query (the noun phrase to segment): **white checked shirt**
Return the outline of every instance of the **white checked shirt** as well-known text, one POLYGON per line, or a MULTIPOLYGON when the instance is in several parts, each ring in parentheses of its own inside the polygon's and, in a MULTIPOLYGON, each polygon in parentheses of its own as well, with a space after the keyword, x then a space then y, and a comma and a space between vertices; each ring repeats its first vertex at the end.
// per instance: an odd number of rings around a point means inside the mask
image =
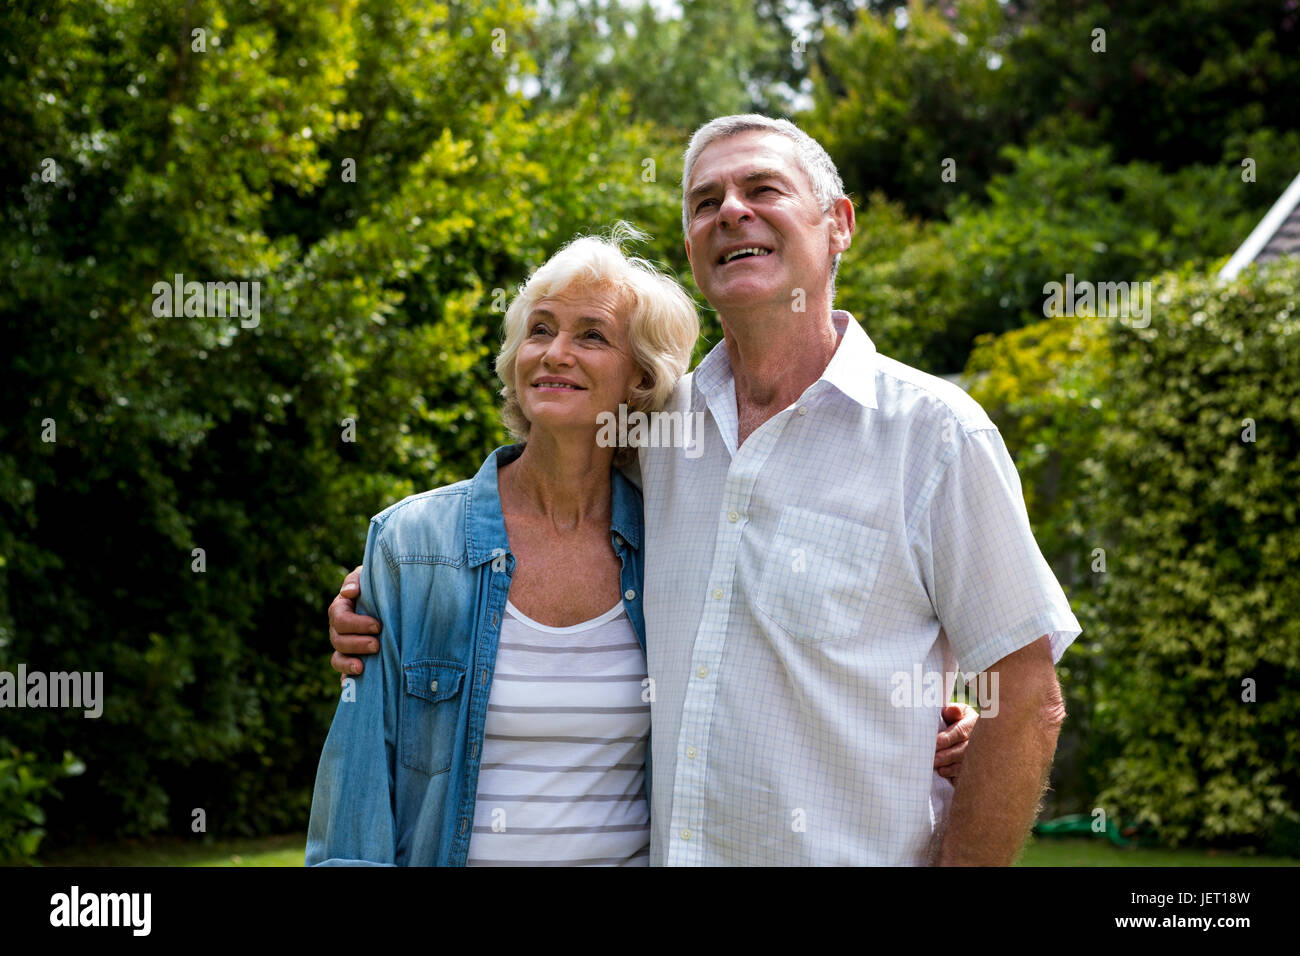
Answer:
POLYGON ((925 864, 931 861, 942 837, 953 786, 931 768, 943 702, 951 695, 903 693, 921 687, 921 674, 975 673, 1046 634, 1056 661, 1081 629, 1031 533, 1017 474, 995 425, 960 388, 879 355, 856 319, 838 309, 832 316, 842 340, 824 373, 796 402, 760 426, 738 450, 735 387, 725 343, 721 343, 678 385, 668 411, 706 411, 700 448, 642 448, 646 529, 645 609, 649 676, 654 680, 651 865, 925 864))

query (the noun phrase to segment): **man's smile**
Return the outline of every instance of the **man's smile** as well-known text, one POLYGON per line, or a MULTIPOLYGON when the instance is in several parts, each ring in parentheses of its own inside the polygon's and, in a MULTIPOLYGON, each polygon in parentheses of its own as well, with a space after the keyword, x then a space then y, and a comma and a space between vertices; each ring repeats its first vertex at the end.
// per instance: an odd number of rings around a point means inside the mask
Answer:
POLYGON ((734 246, 723 251, 716 260, 716 264, 723 265, 744 259, 764 257, 771 254, 772 250, 764 246, 751 244, 744 246, 734 246))

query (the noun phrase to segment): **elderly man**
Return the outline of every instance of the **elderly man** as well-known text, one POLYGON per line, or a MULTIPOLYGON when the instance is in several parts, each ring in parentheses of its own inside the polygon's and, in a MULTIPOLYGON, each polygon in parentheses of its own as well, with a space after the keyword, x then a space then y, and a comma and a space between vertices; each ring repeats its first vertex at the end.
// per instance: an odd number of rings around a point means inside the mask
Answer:
MULTIPOLYGON (((1081 630, 1031 534, 1017 475, 994 424, 964 391, 878 354, 856 319, 832 307, 835 270, 854 233, 854 212, 834 165, 821 146, 788 121, 750 115, 717 118, 696 132, 687 150, 683 180, 685 244, 695 281, 719 316, 726 337, 677 387, 668 411, 705 413, 697 448, 642 448, 646 539, 645 620, 652 703, 652 865, 1008 864, 1021 847, 1042 792, 1064 713, 1053 665, 1081 630), (957 787, 931 767, 936 735, 957 667, 994 694, 970 741, 957 787)), ((336 649, 353 653, 366 644, 346 587, 330 608, 336 649)), ((356 663, 336 652, 335 668, 350 671, 356 663)))

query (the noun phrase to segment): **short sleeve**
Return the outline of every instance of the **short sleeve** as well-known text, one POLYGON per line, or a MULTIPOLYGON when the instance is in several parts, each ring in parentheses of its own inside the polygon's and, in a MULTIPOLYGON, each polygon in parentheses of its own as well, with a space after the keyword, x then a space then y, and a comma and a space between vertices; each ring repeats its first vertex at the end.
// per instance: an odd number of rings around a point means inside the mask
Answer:
POLYGON ((946 468, 933 497, 929 515, 935 610, 966 680, 1045 635, 1049 636, 1054 664, 1081 631, 1065 595, 1034 539, 1024 502, 1021 482, 997 428, 983 428, 960 433, 958 450, 946 468))

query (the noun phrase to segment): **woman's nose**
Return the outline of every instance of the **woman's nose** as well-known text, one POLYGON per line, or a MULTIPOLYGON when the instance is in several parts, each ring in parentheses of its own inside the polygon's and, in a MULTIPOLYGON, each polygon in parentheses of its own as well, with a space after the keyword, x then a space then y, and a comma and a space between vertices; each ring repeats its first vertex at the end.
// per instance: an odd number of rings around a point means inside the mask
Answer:
POLYGON ((551 341, 542 357, 543 363, 552 366, 572 364, 572 341, 565 333, 558 333, 551 341))

